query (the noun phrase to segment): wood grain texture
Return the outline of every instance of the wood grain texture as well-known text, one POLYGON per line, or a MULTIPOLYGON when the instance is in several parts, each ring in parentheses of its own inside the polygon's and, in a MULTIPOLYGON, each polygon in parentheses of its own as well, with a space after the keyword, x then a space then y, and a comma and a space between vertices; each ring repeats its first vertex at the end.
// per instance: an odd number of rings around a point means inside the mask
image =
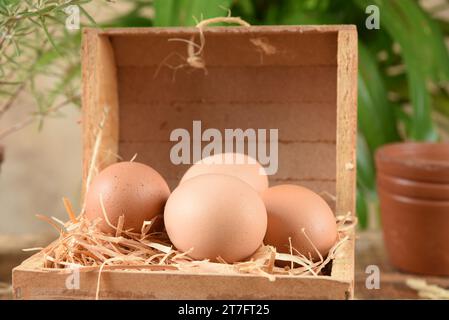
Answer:
MULTIPOLYGON (((201 121, 201 128, 203 132, 209 128, 218 129, 223 136, 225 129, 230 128, 252 129, 265 128, 269 136, 269 129, 279 129, 280 139, 285 142, 294 141, 336 143, 336 116, 335 99, 327 103, 284 102, 278 101, 269 102, 259 101, 225 101, 215 102, 207 100, 184 102, 171 101, 167 103, 163 102, 153 102, 143 99, 139 101, 136 95, 127 95, 131 100, 126 105, 126 111, 120 115, 120 134, 122 142, 127 141, 133 142, 154 141, 169 141, 170 133, 177 128, 185 128, 192 134, 192 120, 201 121), (310 123, 320 123, 322 126, 311 126, 310 123), (151 126, 146 120, 151 118, 151 126), (146 135, 141 135, 142 131, 146 135)), ((122 99, 120 103, 126 103, 122 99)), ((148 94, 147 99, 151 99, 148 94)), ((331 88, 336 91, 335 87, 331 88)))
POLYGON ((341 281, 345 281, 350 283, 349 289, 347 293, 347 298, 352 299, 354 295, 354 256, 355 236, 355 232, 351 232, 349 240, 342 245, 335 260, 333 261, 331 277, 341 281))
POLYGON ((351 30, 343 30, 339 32, 338 42, 337 101, 337 157, 336 161, 337 169, 337 213, 344 214, 350 212, 355 216, 356 172, 356 150, 357 128, 357 69, 358 63, 357 32, 355 28, 351 30))
MULTIPOLYGON (((248 275, 187 274, 170 271, 144 271, 130 270, 122 271, 115 270, 102 272, 100 298, 105 299, 243 299, 275 299, 347 299, 351 283, 333 279, 327 276, 298 278, 293 276, 279 276, 274 282, 262 276, 248 275)), ((70 270, 41 272, 37 268, 43 260, 41 256, 35 255, 13 270, 13 293, 15 299, 94 299, 95 295, 98 276, 98 272, 80 272, 80 288, 75 290, 66 289, 66 279, 71 275, 70 270)))
MULTIPOLYGON (((300 36, 294 32, 282 31, 282 37, 275 37, 276 33, 266 29, 255 32, 248 32, 243 28, 235 27, 225 28, 226 36, 217 32, 216 27, 204 29, 205 43, 204 57, 208 67, 216 67, 220 66, 232 69, 233 66, 244 66, 248 67, 273 66, 336 66, 337 62, 335 54, 337 42, 336 43, 337 32, 319 33, 305 33, 300 36), (259 43, 268 48, 268 55, 264 53, 259 43)), ((170 38, 189 40, 194 36, 198 37, 198 30, 193 29, 177 32, 171 28, 154 30, 150 39, 145 33, 131 35, 123 35, 109 34, 117 53, 117 65, 121 67, 141 67, 158 66, 160 61, 179 62, 186 58, 186 43, 181 41, 166 41, 170 38)))
MULTIPOLYGON (((336 172, 335 163, 336 153, 335 144, 329 143, 312 143, 296 142, 282 143, 278 143, 278 170, 275 175, 269 176, 270 180, 276 179, 293 180, 318 180, 322 181, 335 182, 336 172), (320 165, 315 164, 318 160, 320 165)), ((120 142, 120 155, 124 160, 129 160, 137 153, 136 160, 145 163, 149 165, 162 174, 165 179, 176 179, 180 180, 191 164, 184 164, 176 165, 171 162, 170 157, 170 151, 175 143, 167 142, 150 141, 148 142, 120 142)))
POLYGON ((167 66, 163 67, 158 71, 158 67, 118 67, 119 88, 121 104, 137 103, 150 105, 154 103, 163 103, 167 104, 179 102, 220 103, 220 102, 228 104, 235 103, 245 104, 258 103, 283 103, 287 102, 332 103, 335 107, 336 93, 336 66, 302 66, 298 67, 282 66, 261 66, 249 67, 245 66, 223 67, 207 67, 207 74, 202 70, 193 70, 186 68, 175 71, 172 67, 179 66, 179 62, 172 62, 171 68, 167 66))
MULTIPOLYGON (((324 37, 329 34, 336 34, 341 31, 351 31, 355 29, 355 25, 286 25, 282 26, 251 26, 251 28, 235 26, 216 26, 204 28, 204 33, 214 34, 233 37, 240 34, 246 34, 250 33, 256 35, 263 34, 277 36, 290 35, 297 36, 298 34, 313 35, 320 37, 324 37)), ((190 36, 198 34, 198 29, 194 27, 152 27, 151 30, 146 27, 138 27, 136 28, 105 28, 101 30, 93 29, 98 35, 129 37, 135 37, 150 34, 155 37, 160 36, 190 36)), ((322 52, 323 56, 329 52, 322 52)), ((333 61, 336 61, 334 56, 332 56, 333 61)))
POLYGON ((207 61, 207 74, 202 70, 180 69, 176 72, 167 67, 158 69, 165 57, 173 53, 172 39, 185 37, 186 33, 178 29, 153 29, 148 33, 133 35, 110 34, 118 65, 118 85, 120 105, 120 137, 119 154, 125 161, 138 154, 137 160, 152 166, 169 181, 180 179, 191 163, 175 166, 170 159, 170 150, 177 142, 169 142, 170 132, 179 128, 187 130, 192 134, 193 121, 201 121, 202 129, 215 128, 223 135, 226 129, 275 129, 279 131, 279 170, 272 178, 287 181, 314 180, 336 182, 336 157, 337 43, 338 34, 335 30, 319 33, 313 27, 298 31, 297 26, 274 31, 269 28, 255 29, 224 28, 222 33, 216 33, 214 29, 207 33, 204 57, 207 61), (251 42, 252 38, 261 38, 277 47, 278 53, 270 56, 270 61, 255 59, 254 54, 259 54, 251 42), (258 62, 252 64, 248 60, 258 62))
POLYGON ((91 29, 86 29, 83 34, 82 77, 83 81, 82 110, 83 138, 83 187, 85 187, 87 177, 97 137, 100 129, 100 125, 104 122, 101 143, 94 166, 99 170, 117 161, 119 128, 118 109, 119 111, 117 80, 117 71, 115 63, 114 54, 108 36, 99 36, 97 32, 91 29))
POLYGON ((431 285, 437 285, 449 291, 449 277, 443 277, 416 275, 402 272, 394 268, 389 261, 385 248, 381 231, 367 231, 358 234, 355 253, 357 257, 355 267, 355 299, 420 299, 418 292, 407 286, 406 279, 415 279, 424 280, 431 285), (380 273, 380 289, 368 289, 366 285, 367 277, 372 273, 366 273, 368 266, 378 266, 380 273))
MULTIPOLYGON (((338 60, 337 83, 337 157, 336 162, 337 170, 336 193, 336 210, 337 214, 346 214, 349 212, 355 217, 356 172, 356 150, 357 128, 357 76, 358 60, 357 31, 355 27, 354 28, 339 31, 338 40, 338 60)), ((352 234, 346 253, 342 258, 336 260, 336 267, 332 273, 336 278, 350 280, 351 282, 351 290, 350 297, 353 298, 354 276, 354 234, 352 234)))

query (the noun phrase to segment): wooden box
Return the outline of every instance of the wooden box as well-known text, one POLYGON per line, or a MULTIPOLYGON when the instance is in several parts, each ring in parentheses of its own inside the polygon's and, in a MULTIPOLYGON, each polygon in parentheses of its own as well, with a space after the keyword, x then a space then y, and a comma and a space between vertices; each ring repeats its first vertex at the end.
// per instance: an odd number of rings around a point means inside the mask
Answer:
MULTIPOLYGON (((325 191, 336 195, 335 212, 342 214, 355 211, 356 160, 357 102, 357 34, 355 26, 258 26, 254 27, 216 27, 204 29, 205 43, 203 54, 207 71, 186 67, 187 43, 172 39, 189 39, 199 31, 194 28, 155 28, 99 30, 86 28, 83 35, 83 112, 84 178, 87 173, 95 141, 95 133, 107 107, 108 114, 96 163, 101 168, 116 161, 116 154, 129 161, 137 152, 137 160, 151 165, 166 178, 172 189, 189 166, 172 164, 168 155, 173 144, 169 139, 172 129, 184 128, 191 132, 193 120, 202 120, 202 129, 250 128, 279 129, 279 165, 277 173, 269 178, 271 185, 283 183, 298 183, 319 192, 325 191)), ((309 277, 279 276, 273 283, 263 276, 239 275, 183 274, 171 271, 125 271, 111 270, 102 272, 101 298, 162 299, 345 299, 353 297, 354 267, 354 236, 346 242, 333 262, 329 276, 309 277)), ((42 255, 38 253, 13 270, 14 296, 19 299, 48 299, 55 298, 94 299, 98 272, 81 272, 79 290, 66 289, 67 272, 58 271, 41 271, 42 255)))

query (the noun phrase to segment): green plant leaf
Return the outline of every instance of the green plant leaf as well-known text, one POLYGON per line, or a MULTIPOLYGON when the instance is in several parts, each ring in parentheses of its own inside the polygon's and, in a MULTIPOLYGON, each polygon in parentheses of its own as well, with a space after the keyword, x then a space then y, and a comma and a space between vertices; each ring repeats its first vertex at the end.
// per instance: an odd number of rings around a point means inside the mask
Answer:
POLYGON ((436 82, 449 80, 449 54, 447 49, 442 31, 438 23, 431 18, 416 2, 410 0, 400 1, 396 0, 391 3, 397 6, 398 11, 408 14, 408 20, 412 22, 413 29, 408 32, 414 36, 409 37, 416 40, 415 47, 422 49, 418 52, 424 51, 421 56, 423 67, 428 67, 427 73, 432 80, 436 82), (422 33, 422 37, 426 41, 423 43, 419 41, 422 39, 416 39, 414 35, 420 32, 422 33))
POLYGON ((431 33, 438 27, 429 25, 426 16, 415 1, 409 0, 354 0, 362 9, 371 4, 378 5, 380 11, 381 27, 385 29, 400 46, 406 69, 409 86, 409 93, 413 108, 413 115, 411 119, 411 127, 410 138, 414 140, 433 140, 437 139, 437 133, 433 125, 431 117, 431 102, 430 95, 427 89, 427 81, 431 79, 438 79, 440 74, 435 71, 448 63, 448 61, 442 61, 441 44, 442 39, 435 33, 431 33))
POLYGON ((92 25, 93 26, 98 27, 96 28, 100 27, 92 16, 80 5, 78 6, 83 15, 89 20, 92 25))
POLYGON ((154 6, 155 12, 154 25, 157 26, 170 26, 175 25, 173 19, 174 11, 176 2, 179 2, 179 0, 154 0, 154 6))
MULTIPOLYGON (((427 83, 421 72, 419 71, 418 67, 411 67, 407 69, 407 75, 409 86, 409 93, 413 108, 413 115, 411 119, 411 127, 410 135, 411 139, 415 140, 434 141, 438 140, 438 134, 434 126, 431 116, 431 109, 432 103, 430 94, 427 89, 427 83)), ((414 64, 410 62, 409 65, 414 64)))
POLYGON ((370 150, 367 144, 364 135, 358 132, 357 141, 357 182, 359 186, 363 188, 366 193, 375 194, 375 168, 373 159, 373 155, 370 150))
POLYGON ((434 109, 438 111, 440 113, 445 116, 449 119, 449 96, 448 94, 444 92, 440 92, 433 97, 434 109))
POLYGON ((47 107, 51 107, 59 96, 62 96, 68 89, 73 81, 79 78, 81 74, 81 68, 75 65, 76 66, 71 66, 71 68, 64 72, 64 75, 56 82, 51 91, 47 92, 46 99, 47 107))
POLYGON ((227 10, 232 6, 232 0, 193 0, 192 3, 190 14, 186 16, 186 24, 191 25, 196 25, 197 21, 193 18, 200 20, 229 15, 227 10))
POLYGON ((255 13, 255 9, 253 4, 251 0, 236 0, 235 3, 235 5, 239 7, 243 15, 250 17, 254 17, 255 13))
POLYGON ((278 5, 274 3, 270 3, 270 4, 267 9, 267 12, 265 17, 264 24, 269 25, 275 25, 280 23, 281 17, 281 10, 280 5, 278 5))
POLYGON ((367 200, 360 188, 358 188, 356 194, 356 208, 358 220, 358 227, 363 230, 367 229, 368 225, 368 209, 367 200))
POLYGON ((336 24, 341 23, 344 13, 343 11, 327 11, 330 5, 330 2, 326 0, 307 0, 303 1, 291 0, 285 0, 281 7, 279 23, 289 25, 296 25, 300 24, 304 25, 327 24, 336 24))
POLYGON ((198 23, 195 19, 199 20, 222 16, 226 16, 229 12, 225 11, 230 8, 232 4, 232 0, 154 0, 155 16, 155 25, 160 26, 193 26, 198 23))
POLYGON ((52 46, 55 51, 59 54, 60 54, 60 52, 55 42, 48 29, 44 18, 40 18, 39 20, 43 29, 44 32, 48 40, 52 46))
POLYGON ((109 28, 112 27, 124 27, 128 26, 139 27, 150 27, 153 25, 151 20, 146 17, 142 16, 137 12, 132 12, 127 15, 121 16, 103 24, 102 25, 109 28))
POLYGON ((396 124, 396 119, 394 110, 388 99, 387 92, 382 77, 378 68, 377 62, 373 56, 362 43, 359 43, 359 74, 358 79, 359 89, 358 93, 359 97, 359 109, 358 113, 359 127, 365 138, 372 153, 380 146, 387 143, 400 140, 396 124))

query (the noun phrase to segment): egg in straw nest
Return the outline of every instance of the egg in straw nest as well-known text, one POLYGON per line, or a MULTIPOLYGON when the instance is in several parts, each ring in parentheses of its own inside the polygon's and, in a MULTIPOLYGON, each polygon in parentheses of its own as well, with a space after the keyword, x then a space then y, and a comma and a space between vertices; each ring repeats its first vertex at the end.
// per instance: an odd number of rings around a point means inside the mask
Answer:
MULTIPOLYGON (((275 247, 262 244, 251 256, 243 261, 228 263, 219 257, 214 262, 208 259, 196 260, 189 256, 190 251, 181 252, 174 247, 168 236, 163 224, 163 215, 159 214, 144 222, 140 230, 133 230, 125 229, 126 221, 123 215, 119 217, 116 224, 111 223, 104 205, 104 200, 100 198, 101 212, 102 216, 95 219, 88 219, 84 213, 76 216, 69 200, 65 198, 64 204, 70 220, 65 223, 53 217, 37 216, 54 227, 59 233, 59 238, 50 245, 42 250, 45 262, 41 269, 49 271, 77 267, 81 272, 98 271, 98 278, 96 298, 100 298, 101 286, 101 275, 103 271, 115 269, 136 269, 146 272, 166 270, 173 272, 188 273, 247 274, 254 274, 267 277, 271 281, 275 281, 277 275, 311 276, 328 275, 328 267, 347 241, 356 222, 350 213, 336 217, 338 236, 337 241, 324 258, 310 241, 310 246, 316 249, 318 259, 313 259, 302 254, 290 244, 289 254, 277 252, 275 247), (104 223, 109 228, 109 232, 104 232, 104 223), (282 267, 278 266, 280 261, 282 267)), ((303 229, 301 231, 307 240, 307 230, 303 229)))
MULTIPOLYGON (((327 254, 323 255, 311 239, 307 228, 299 228, 298 232, 312 252, 308 254, 301 253, 294 245, 290 237, 287 238, 288 250, 278 250, 273 246, 261 244, 250 256, 242 260, 231 263, 219 256, 215 259, 195 259, 190 256, 194 248, 181 251, 176 248, 170 239, 164 226, 163 208, 170 192, 164 180, 156 171, 145 165, 133 162, 135 157, 130 161, 118 163, 107 168, 94 177, 97 149, 94 149, 86 184, 86 197, 80 214, 76 215, 69 200, 65 197, 63 200, 69 219, 66 223, 54 217, 36 215, 39 219, 44 220, 57 230, 60 237, 46 248, 31 248, 26 251, 41 250, 45 263, 40 267, 46 271, 51 271, 78 268, 80 272, 98 272, 96 299, 100 299, 101 287, 101 276, 103 271, 115 269, 127 270, 136 269, 142 272, 163 271, 186 273, 245 274, 265 276, 271 281, 275 281, 277 275, 310 276, 329 275, 330 262, 334 259, 353 233, 357 221, 350 212, 335 217, 337 238, 327 254), (119 214, 126 211, 124 204, 129 203, 129 209, 140 216, 140 223, 130 214, 119 214), (129 177, 130 168, 136 171, 138 178, 129 177), (149 195, 151 201, 139 198, 144 194, 149 195), (124 203, 117 202, 119 198, 118 194, 127 195, 121 198, 124 203), (89 192, 97 196, 90 198, 89 192), (90 209, 97 214, 89 213, 90 209)), ((95 145, 98 148, 103 126, 100 124, 95 145)), ((203 181, 199 176, 190 180, 203 181)), ((244 184, 251 188, 249 184, 240 181, 241 188, 244 184)), ((331 201, 335 201, 335 197, 327 194, 331 201)), ((252 192, 258 196, 258 190, 252 192)))

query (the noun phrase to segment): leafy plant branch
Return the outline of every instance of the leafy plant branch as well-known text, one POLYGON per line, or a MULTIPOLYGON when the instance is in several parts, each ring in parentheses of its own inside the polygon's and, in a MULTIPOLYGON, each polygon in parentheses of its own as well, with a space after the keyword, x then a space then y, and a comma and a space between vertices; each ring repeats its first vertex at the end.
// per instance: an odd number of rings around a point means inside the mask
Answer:
POLYGON ((0 0, 0 75, 3 79, 0 83, 0 121, 9 110, 17 105, 17 99, 24 91, 33 95, 37 111, 19 123, 7 129, 2 131, 1 139, 24 127, 24 123, 29 124, 30 119, 39 119, 40 127, 43 118, 51 115, 56 110, 61 109, 60 105, 55 105, 56 101, 64 100, 77 103, 77 99, 71 99, 79 92, 79 59, 80 33, 66 30, 65 21, 68 16, 65 10, 71 6, 77 6, 86 18, 93 23, 93 20, 82 6, 92 1, 86 0, 0 0), (51 83, 53 88, 44 88, 42 83, 51 83))

